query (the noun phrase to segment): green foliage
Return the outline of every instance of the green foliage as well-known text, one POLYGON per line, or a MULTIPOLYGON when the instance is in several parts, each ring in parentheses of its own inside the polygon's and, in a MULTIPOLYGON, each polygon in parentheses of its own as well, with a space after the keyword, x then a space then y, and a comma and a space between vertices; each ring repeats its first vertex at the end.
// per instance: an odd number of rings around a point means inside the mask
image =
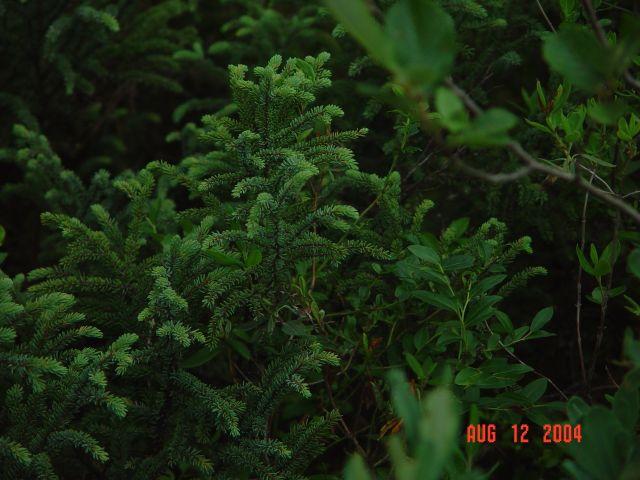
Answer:
MULTIPOLYGON (((465 472, 463 467, 457 464, 454 453, 457 449, 457 440, 460 418, 455 398, 448 390, 441 388, 432 391, 420 402, 411 394, 407 382, 399 372, 395 371, 389 375, 395 409, 399 414, 405 427, 405 443, 397 436, 391 438, 388 445, 389 452, 395 475, 387 478, 395 478, 399 480, 438 479, 445 475, 449 478, 485 478, 477 471, 465 472)), ((355 456, 347 464, 344 474, 344 480, 366 480, 371 478, 361 457, 355 456)))
POLYGON ((190 220, 215 224, 219 229, 205 240, 207 255, 221 266, 208 274, 203 302, 212 311, 211 342, 221 335, 229 333, 231 327, 226 318, 239 308, 247 307, 256 322, 266 322, 272 331, 281 310, 288 307, 289 297, 281 295, 291 286, 293 265, 320 259, 334 269, 351 256, 361 254, 380 259, 388 258, 389 254, 380 246, 370 241, 371 234, 354 228, 359 216, 355 207, 333 201, 334 185, 366 187, 376 179, 360 173, 352 152, 344 144, 362 136, 367 130, 331 131, 333 119, 342 115, 342 110, 334 105, 312 106, 318 90, 330 86, 329 73, 323 66, 330 56, 322 54, 315 58, 290 59, 283 66, 281 57, 273 57, 266 66, 254 69, 257 81, 245 80, 246 66, 230 66, 230 80, 237 117, 205 115, 200 135, 215 151, 190 156, 177 167, 157 162, 148 166, 151 170, 166 174, 189 189, 190 196, 200 200, 204 206, 187 211, 190 220))
POLYGON ((486 478, 631 479, 638 469, 638 345, 629 332, 640 315, 638 248, 639 28, 632 2, 463 0, 272 0, 122 2, 0 1, 0 248, 0 476, 8 478, 288 480, 486 478), (549 446, 535 438, 544 423, 582 425, 582 442, 549 446), (465 443, 465 428, 471 424, 496 424, 498 435, 494 444, 465 443), (514 445, 508 426, 530 424, 529 445, 514 445), (617 360, 622 342, 626 359, 617 360))
POLYGON ((397 263, 393 271, 400 281, 395 291, 396 297, 405 304, 405 314, 424 319, 402 331, 401 322, 395 327, 405 360, 421 385, 455 385, 454 390, 466 408, 475 407, 481 415, 514 417, 510 409, 526 405, 525 414, 535 422, 541 422, 550 412, 538 401, 547 386, 534 396, 530 395, 528 387, 521 385, 522 376, 534 370, 513 355, 514 347, 523 342, 550 336, 543 328, 551 319, 554 310, 549 307, 537 313, 529 325, 514 326, 510 316, 499 308, 500 302, 514 290, 525 286, 530 278, 547 273, 544 268, 536 267, 509 274, 508 267, 521 253, 532 253, 529 236, 507 243, 505 225, 493 219, 480 226, 475 233, 465 235, 469 221, 465 218, 454 221, 438 238, 429 235, 413 237, 423 243, 408 246, 407 257, 397 263))
POLYGON ((618 478, 623 479, 632 478, 637 474, 640 460, 637 453, 638 443, 637 433, 640 390, 640 375, 638 354, 640 343, 633 338, 631 331, 627 329, 624 341, 625 355, 630 361, 631 370, 625 375, 618 391, 607 397, 611 405, 607 407, 600 405, 589 405, 579 397, 572 397, 567 404, 567 415, 571 424, 582 424, 583 443, 569 445, 568 450, 571 460, 565 460, 562 467, 575 479, 601 479, 618 478))

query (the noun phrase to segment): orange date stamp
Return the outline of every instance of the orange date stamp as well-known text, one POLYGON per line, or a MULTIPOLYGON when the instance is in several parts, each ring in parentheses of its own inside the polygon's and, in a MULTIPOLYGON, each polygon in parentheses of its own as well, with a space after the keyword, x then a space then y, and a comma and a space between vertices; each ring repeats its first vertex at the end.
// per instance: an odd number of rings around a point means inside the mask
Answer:
MULTIPOLYGON (((582 428, 580 424, 575 425, 558 423, 556 424, 544 424, 538 434, 540 439, 543 444, 558 444, 581 443, 582 439, 582 428)), ((466 443, 491 444, 497 441, 498 434, 496 425, 492 423, 469 424, 466 429, 466 443)), ((514 444, 528 444, 532 434, 530 426, 525 423, 520 424, 512 424, 510 430, 512 440, 514 444)))

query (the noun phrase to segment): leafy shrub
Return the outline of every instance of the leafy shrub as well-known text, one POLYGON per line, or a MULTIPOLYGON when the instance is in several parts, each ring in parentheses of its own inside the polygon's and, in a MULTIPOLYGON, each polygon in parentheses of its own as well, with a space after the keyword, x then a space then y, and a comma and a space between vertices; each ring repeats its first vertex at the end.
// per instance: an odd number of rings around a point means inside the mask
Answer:
POLYGON ((4 478, 319 479, 526 478, 626 479, 636 477, 638 436, 637 342, 625 331, 638 317, 638 147, 638 22, 630 2, 502 2, 409 0, 287 1, 40 2, 0 2, 0 58, 7 66, 0 76, 0 159, 4 164, 0 198, 0 397, 0 476, 4 478), (581 425, 582 443, 549 446, 535 439, 522 449, 502 432, 518 423, 581 425), (465 442, 465 425, 493 422, 503 434, 492 445, 465 442))

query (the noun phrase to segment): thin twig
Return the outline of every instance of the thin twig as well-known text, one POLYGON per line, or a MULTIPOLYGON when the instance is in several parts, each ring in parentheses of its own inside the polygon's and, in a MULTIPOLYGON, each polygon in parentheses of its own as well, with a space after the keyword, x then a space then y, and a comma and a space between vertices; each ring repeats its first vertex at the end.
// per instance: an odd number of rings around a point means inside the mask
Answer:
MULTIPOLYGON (((582 265, 578 262, 578 271, 576 289, 576 330, 580 367, 583 381, 585 386, 587 385, 587 378, 583 350, 581 331, 581 318, 582 296, 582 274, 583 272, 582 265)), ((584 254, 584 250, 586 241, 586 217, 589 198, 589 192, 587 191, 584 198, 581 220, 580 249, 584 254)), ((592 183, 595 175, 595 170, 594 170, 588 183, 592 183)))
POLYGON ((640 190, 636 190, 636 191, 631 192, 624 195, 622 198, 626 198, 637 194, 640 194, 640 190))
POLYGON ((422 159, 406 174, 404 180, 403 178, 403 182, 407 181, 413 174, 416 171, 432 158, 435 152, 430 152, 429 154, 425 155, 423 159, 422 159))
POLYGON ((530 174, 532 170, 532 168, 528 166, 524 166, 512 172, 506 173, 499 173, 493 174, 473 167, 467 164, 456 156, 454 158, 455 164, 463 171, 484 180, 494 183, 504 183, 514 181, 530 174))
POLYGON ((595 169, 590 169, 579 163, 579 167, 593 175, 593 176, 603 184, 612 195, 617 195, 607 182, 601 177, 595 173, 595 169))
POLYGON ((536 0, 537 5, 542 14, 551 30, 555 33, 556 31, 552 23, 546 13, 539 0, 536 0))
POLYGON ((619 389, 620 387, 620 386, 615 380, 612 375, 608 366, 609 365, 605 365, 605 370, 609 379, 610 379, 615 388, 619 389))

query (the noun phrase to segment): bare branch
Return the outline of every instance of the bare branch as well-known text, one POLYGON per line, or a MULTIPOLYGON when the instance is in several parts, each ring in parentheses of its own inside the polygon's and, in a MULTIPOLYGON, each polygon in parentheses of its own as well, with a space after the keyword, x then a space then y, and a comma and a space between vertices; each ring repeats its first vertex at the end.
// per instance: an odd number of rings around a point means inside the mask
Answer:
POLYGON ((640 194, 640 190, 635 190, 637 191, 633 191, 624 195, 622 198, 626 198, 635 195, 640 194))
MULTIPOLYGON (((565 181, 574 183, 579 187, 589 192, 594 196, 631 217, 635 222, 640 224, 640 213, 629 204, 617 196, 583 181, 581 175, 565 171, 553 166, 549 166, 537 160, 523 148, 519 142, 512 141, 507 144, 507 148, 514 154, 532 171, 544 173, 565 181)), ((463 102, 472 113, 477 116, 483 113, 482 108, 463 90, 449 78, 444 82, 463 102)))
MULTIPOLYGON (((606 181, 596 174, 595 169, 593 170, 579 163, 579 167, 590 173, 590 174, 602 183, 612 195, 617 195, 606 181)), ((591 181, 588 183, 592 183, 591 181)))
POLYGON ((530 174, 532 170, 530 166, 524 166, 512 172, 506 173, 498 173, 494 174, 472 167, 464 162, 456 156, 457 157, 453 157, 455 164, 463 171, 469 174, 492 183, 505 183, 517 180, 530 174))

